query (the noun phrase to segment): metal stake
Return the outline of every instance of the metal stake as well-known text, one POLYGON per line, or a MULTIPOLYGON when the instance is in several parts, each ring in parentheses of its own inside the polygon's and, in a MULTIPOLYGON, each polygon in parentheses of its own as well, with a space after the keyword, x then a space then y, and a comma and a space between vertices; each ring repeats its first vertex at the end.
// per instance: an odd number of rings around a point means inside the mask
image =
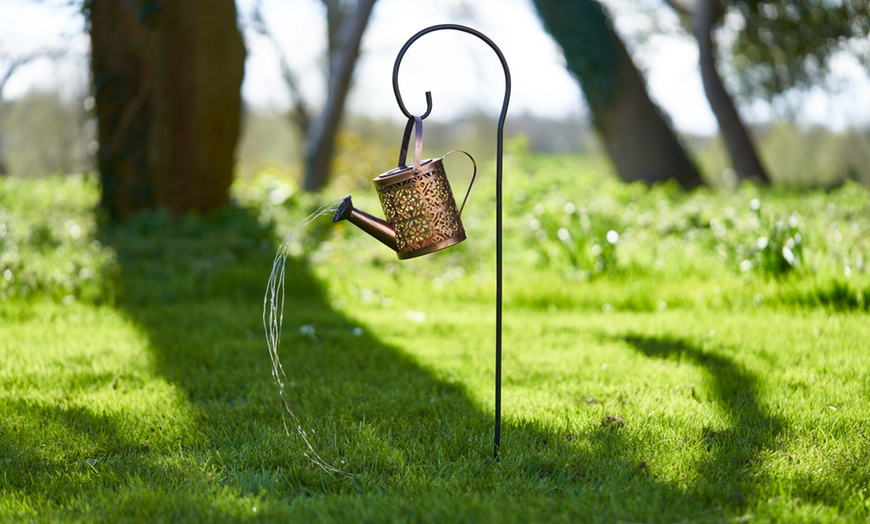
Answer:
MULTIPOLYGON (((473 35, 485 42, 496 54, 500 61, 505 75, 505 91, 497 129, 496 200, 496 309, 495 356, 495 418, 493 456, 498 459, 500 444, 501 420, 502 342, 503 265, 502 254, 502 230, 503 224, 502 185, 504 126, 510 97, 511 81, 509 69, 503 54, 493 41, 481 32, 466 26, 454 24, 440 24, 423 29, 410 38, 400 50, 394 65, 392 79, 394 93, 398 104, 403 114, 412 121, 415 117, 407 109, 400 94, 398 82, 398 74, 401 61, 408 48, 417 40, 426 34, 441 30, 455 30, 473 35)), ((426 93, 427 110, 419 119, 424 119, 431 113, 432 107, 431 91, 426 93)))

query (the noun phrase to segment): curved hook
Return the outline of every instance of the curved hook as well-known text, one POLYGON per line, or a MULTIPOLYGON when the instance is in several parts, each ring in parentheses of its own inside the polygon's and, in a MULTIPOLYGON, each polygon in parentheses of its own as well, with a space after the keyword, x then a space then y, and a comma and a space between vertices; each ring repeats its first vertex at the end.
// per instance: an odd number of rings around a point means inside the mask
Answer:
MULTIPOLYGON (((400 92, 398 81, 398 75, 401 62, 405 54, 412 44, 421 37, 428 33, 440 30, 455 30, 467 33, 477 37, 485 42, 496 54, 500 61, 505 73, 505 92, 499 122, 500 134, 505 119, 510 96, 511 87, 510 72, 504 55, 495 43, 480 31, 466 26, 455 24, 440 24, 423 29, 411 37, 400 50, 394 64, 392 79, 394 93, 399 107, 403 114, 409 119, 415 118, 407 109, 400 92)), ((427 111, 421 116, 422 120, 431 114, 432 106, 431 91, 426 91, 427 111)))
MULTIPOLYGON (((432 96, 431 91, 426 91, 425 95, 426 103, 426 110, 424 114, 420 116, 421 120, 429 116, 432 110, 432 96)), ((404 112, 409 119, 415 118, 408 114, 406 109, 404 112)), ((394 85, 394 89, 396 88, 394 85)))

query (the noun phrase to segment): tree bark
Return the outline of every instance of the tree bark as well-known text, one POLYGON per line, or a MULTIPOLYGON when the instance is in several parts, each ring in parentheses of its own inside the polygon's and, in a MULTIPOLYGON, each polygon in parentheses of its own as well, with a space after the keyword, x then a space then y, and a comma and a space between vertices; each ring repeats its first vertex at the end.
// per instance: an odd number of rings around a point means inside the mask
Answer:
POLYGON ((116 220, 154 206, 154 196, 150 181, 150 161, 148 157, 148 140, 150 133, 151 84, 146 66, 148 53, 145 29, 139 20, 135 7, 117 0, 91 0, 88 4, 89 27, 91 42, 91 71, 96 105, 98 149, 97 162, 102 187, 101 207, 106 210, 111 218, 116 220))
POLYGON ((331 161, 334 153, 335 141, 348 92, 350 88, 353 71, 356 63, 363 34, 376 0, 358 0, 355 12, 345 18, 337 35, 330 36, 330 42, 335 38, 343 38, 342 43, 333 49, 334 44, 330 45, 330 57, 327 96, 323 110, 311 123, 306 139, 304 190, 315 191, 323 188, 328 180, 331 161))
POLYGON ((245 48, 237 24, 234 0, 171 0, 162 3, 153 32, 153 91, 154 103, 151 116, 152 130, 150 145, 153 184, 157 205, 177 214, 193 211, 206 212, 227 205, 232 178, 235 148, 240 129, 241 101, 240 90, 244 72, 245 48))
POLYGON ((644 80, 621 41, 614 33, 618 65, 612 104, 595 110, 595 125, 603 139, 606 148, 623 180, 628 181, 641 181, 648 184, 673 179, 686 188, 693 188, 704 184, 700 172, 657 106, 649 97, 644 80))
POLYGON ((738 178, 742 180, 756 180, 766 184, 770 182, 768 175, 762 164, 747 130, 716 68, 716 47, 713 38, 713 30, 721 14, 722 5, 719 0, 699 0, 694 15, 694 32, 699 48, 699 61, 702 80, 706 96, 719 125, 723 140, 738 178))
POLYGON ((644 80, 601 5, 593 0, 534 0, 546 28, 563 50, 569 70, 578 78, 592 114, 593 123, 621 179, 628 181, 642 181, 648 184, 673 179, 686 189, 704 184, 700 172, 655 103, 649 98, 644 80))
POLYGON ((204 213, 228 204, 235 149, 240 126, 241 98, 240 90, 244 66, 245 50, 236 22, 236 12, 233 0, 91 0, 86 3, 92 46, 91 66, 95 93, 99 143, 98 166, 103 189, 101 204, 113 219, 121 219, 147 209, 165 209, 177 215, 193 211, 204 213))

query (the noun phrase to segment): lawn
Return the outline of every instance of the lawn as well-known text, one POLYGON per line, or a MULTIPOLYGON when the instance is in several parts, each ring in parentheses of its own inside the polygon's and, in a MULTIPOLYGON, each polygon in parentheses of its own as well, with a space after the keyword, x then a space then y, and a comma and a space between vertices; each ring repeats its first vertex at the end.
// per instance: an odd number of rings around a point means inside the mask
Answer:
MULTIPOLYGON (((0 514, 4 521, 210 521, 801 522, 865 522, 870 514, 870 190, 852 183, 824 191, 754 187, 686 192, 669 185, 653 188, 617 183, 602 160, 587 157, 530 155, 511 153, 506 163, 503 426, 500 459, 493 460, 494 206, 491 166, 482 172, 464 214, 470 240, 432 256, 404 261, 351 225, 319 219, 284 245, 286 298, 280 354, 287 414, 275 380, 263 328, 264 292, 276 253, 290 229, 322 203, 274 173, 236 182, 234 207, 211 216, 175 221, 154 213, 119 226, 107 224, 94 210, 99 188, 92 178, 0 179, 0 514), (328 472, 311 460, 315 455, 339 472, 328 472)), ((359 208, 381 215, 373 189, 335 185, 323 193, 328 201, 352 192, 359 208)))

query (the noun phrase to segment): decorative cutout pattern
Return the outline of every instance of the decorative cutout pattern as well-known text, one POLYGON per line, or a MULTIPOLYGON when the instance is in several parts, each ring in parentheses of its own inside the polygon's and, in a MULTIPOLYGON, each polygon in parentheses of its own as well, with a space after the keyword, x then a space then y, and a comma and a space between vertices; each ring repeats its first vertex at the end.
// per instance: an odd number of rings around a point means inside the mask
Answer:
POLYGON ((464 230, 450 185, 441 162, 436 162, 432 169, 402 181, 377 187, 377 191, 388 222, 395 227, 398 252, 404 253, 426 248, 460 235, 465 238, 464 230))

